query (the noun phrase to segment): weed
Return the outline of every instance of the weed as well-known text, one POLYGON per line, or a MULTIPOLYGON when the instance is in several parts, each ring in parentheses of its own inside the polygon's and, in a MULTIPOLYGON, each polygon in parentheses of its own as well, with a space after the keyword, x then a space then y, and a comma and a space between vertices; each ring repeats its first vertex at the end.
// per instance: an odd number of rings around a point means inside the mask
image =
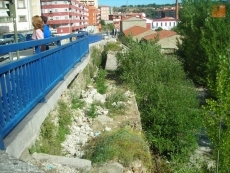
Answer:
POLYGON ((97 116, 96 113, 96 106, 93 102, 93 104, 91 104, 88 114, 89 117, 94 118, 97 116))
POLYGON ((127 100, 127 97, 125 96, 123 91, 120 89, 116 89, 116 90, 112 92, 108 95, 107 94, 107 99, 105 103, 105 107, 108 109, 109 109, 110 116, 116 114, 120 114, 124 113, 125 109, 125 107, 126 107, 124 102, 128 101, 127 100))
POLYGON ((62 149, 61 143, 65 140, 65 136, 70 133, 70 131, 69 127, 72 121, 71 120, 71 114, 69 109, 65 102, 59 100, 58 105, 58 126, 55 126, 55 124, 53 121, 53 117, 49 114, 41 126, 41 131, 39 139, 35 143, 29 150, 30 153, 36 152, 40 153, 44 153, 56 155, 61 155, 62 149))
POLYGON ((93 64, 93 66, 99 67, 101 63, 101 51, 98 49, 94 47, 92 50, 91 56, 93 64))
POLYGON ((95 67, 91 65, 89 65, 89 68, 90 78, 93 78, 94 76, 95 71, 95 67))
POLYGON ((58 136, 60 141, 63 142, 65 139, 65 135, 68 134, 69 134, 69 125, 72 123, 71 118, 71 114, 69 109, 66 103, 62 101, 59 101, 58 103, 59 107, 58 112, 58 122, 59 126, 58 129, 58 133, 57 137, 58 136))
POLYGON ((85 102, 82 100, 78 98, 72 98, 71 105, 72 103, 71 108, 76 110, 77 109, 81 109, 85 106, 85 102))
POLYGON ((108 42, 105 46, 104 50, 106 51, 106 52, 110 50, 113 51, 121 51, 122 49, 120 42, 108 42))
POLYGON ((113 130, 115 131, 106 132, 102 134, 90 142, 86 147, 86 152, 84 157, 90 160, 94 163, 104 163, 110 160, 113 160, 118 161, 125 166, 130 166, 130 164, 134 161, 138 159, 142 161, 142 162, 147 168, 151 168, 151 156, 148 145, 145 140, 144 136, 139 132, 134 131, 130 128, 121 128, 123 129, 113 130))
POLYGON ((106 71, 100 68, 98 72, 98 74, 96 80, 96 85, 97 91, 101 94, 105 94, 107 90, 106 81, 105 79, 106 75, 106 71))

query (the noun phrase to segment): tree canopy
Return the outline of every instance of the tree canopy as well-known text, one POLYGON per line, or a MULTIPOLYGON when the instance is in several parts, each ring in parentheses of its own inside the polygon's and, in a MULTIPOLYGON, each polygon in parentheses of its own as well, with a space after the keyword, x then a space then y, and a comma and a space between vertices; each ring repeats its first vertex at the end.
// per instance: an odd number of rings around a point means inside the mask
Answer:
POLYGON ((229 31, 230 23, 230 5, 221 1, 201 0, 197 1, 183 0, 183 9, 180 10, 180 23, 178 24, 177 31, 182 37, 182 42, 178 45, 178 49, 177 53, 184 66, 184 69, 187 73, 189 77, 193 79, 193 81, 207 88, 209 96, 204 105, 203 125, 208 136, 211 141, 211 145, 213 149, 213 157, 216 161, 216 172, 224 173, 229 171, 229 167, 230 159, 229 155, 230 147, 229 149, 230 143, 229 137, 230 131, 229 127, 230 125, 229 113, 230 97, 230 68, 229 53, 230 29, 229 31), (226 11, 226 17, 215 17, 212 15, 215 10, 219 11, 220 7, 225 7, 226 11))
POLYGON ((121 79, 131 87, 135 92, 139 110, 140 110, 141 114, 142 125, 149 142, 154 150, 158 153, 172 156, 185 154, 193 148, 196 143, 196 137, 195 135, 199 130, 201 119, 198 108, 200 103, 197 99, 197 94, 191 81, 187 80, 181 64, 175 57, 165 57, 160 51, 160 47, 156 44, 152 42, 143 42, 139 43, 130 41, 126 45, 131 49, 123 54, 119 54, 118 58, 120 66, 119 67, 119 71, 121 75, 121 79))

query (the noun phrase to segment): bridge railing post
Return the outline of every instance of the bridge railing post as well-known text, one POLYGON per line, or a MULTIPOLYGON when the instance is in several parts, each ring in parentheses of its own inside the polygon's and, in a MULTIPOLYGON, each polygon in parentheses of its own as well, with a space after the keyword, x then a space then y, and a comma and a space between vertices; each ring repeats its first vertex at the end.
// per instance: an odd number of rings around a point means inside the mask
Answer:
POLYGON ((2 135, 0 132, 0 150, 5 150, 5 147, 2 135))

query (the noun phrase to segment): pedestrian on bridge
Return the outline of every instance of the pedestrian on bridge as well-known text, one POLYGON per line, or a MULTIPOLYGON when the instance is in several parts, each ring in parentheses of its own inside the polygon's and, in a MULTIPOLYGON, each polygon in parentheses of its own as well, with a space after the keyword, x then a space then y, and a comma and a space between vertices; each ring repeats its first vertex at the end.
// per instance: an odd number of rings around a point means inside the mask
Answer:
MULTIPOLYGON (((43 28, 44 38, 50 38, 51 36, 51 32, 48 25, 47 26, 47 22, 48 18, 45 16, 41 16, 42 20, 43 20, 44 24, 43 28)), ((49 50, 49 44, 46 44, 46 50, 49 50)))
MULTIPOLYGON (((43 27, 44 25, 43 21, 41 17, 37 15, 36 15, 32 17, 32 24, 34 28, 33 35, 32 33, 32 38, 33 40, 37 40, 44 39, 43 27)), ((41 51, 44 51, 45 49, 45 45, 41 45, 41 51)))

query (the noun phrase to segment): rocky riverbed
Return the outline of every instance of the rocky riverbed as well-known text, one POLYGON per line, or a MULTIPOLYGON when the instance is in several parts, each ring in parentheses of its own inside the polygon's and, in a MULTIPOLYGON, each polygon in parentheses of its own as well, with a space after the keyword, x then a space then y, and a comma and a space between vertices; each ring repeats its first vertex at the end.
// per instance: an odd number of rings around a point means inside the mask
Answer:
MULTIPOLYGON (((126 97, 126 101, 124 102, 118 100, 112 103, 115 107, 122 103, 125 107, 125 113, 111 117, 108 112, 110 111, 99 105, 105 103, 109 94, 109 92, 105 94, 99 94, 95 88, 91 85, 86 88, 88 89, 81 91, 81 101, 85 102, 85 106, 81 109, 71 109, 71 98, 73 90, 69 89, 64 92, 61 99, 68 105, 72 115, 73 115, 72 124, 70 128, 70 133, 62 144, 63 149, 63 153, 65 153, 65 157, 56 158, 56 156, 52 156, 41 154, 36 153, 32 155, 26 154, 23 159, 37 166, 42 170, 46 172, 67 173, 80 172, 88 171, 91 172, 97 170, 108 172, 108 170, 113 171, 132 173, 137 171, 132 171, 133 168, 136 168, 133 170, 142 170, 142 164, 138 162, 133 163, 129 170, 118 163, 114 162, 105 164, 99 168, 98 167, 94 168, 91 163, 91 161, 80 159, 84 154, 83 146, 88 143, 89 139, 95 138, 105 131, 110 131, 125 125, 127 125, 138 130, 142 130, 141 125, 140 116, 136 102, 134 94, 128 90, 122 88, 118 89, 123 91, 123 95, 126 97), (95 102, 100 104, 96 105, 96 117, 92 118, 87 115, 90 105, 95 102)), ((114 81, 110 81, 108 84, 108 91, 112 92, 116 92, 117 88, 114 81)), ((57 110, 53 110, 49 115, 55 117, 57 110)))

